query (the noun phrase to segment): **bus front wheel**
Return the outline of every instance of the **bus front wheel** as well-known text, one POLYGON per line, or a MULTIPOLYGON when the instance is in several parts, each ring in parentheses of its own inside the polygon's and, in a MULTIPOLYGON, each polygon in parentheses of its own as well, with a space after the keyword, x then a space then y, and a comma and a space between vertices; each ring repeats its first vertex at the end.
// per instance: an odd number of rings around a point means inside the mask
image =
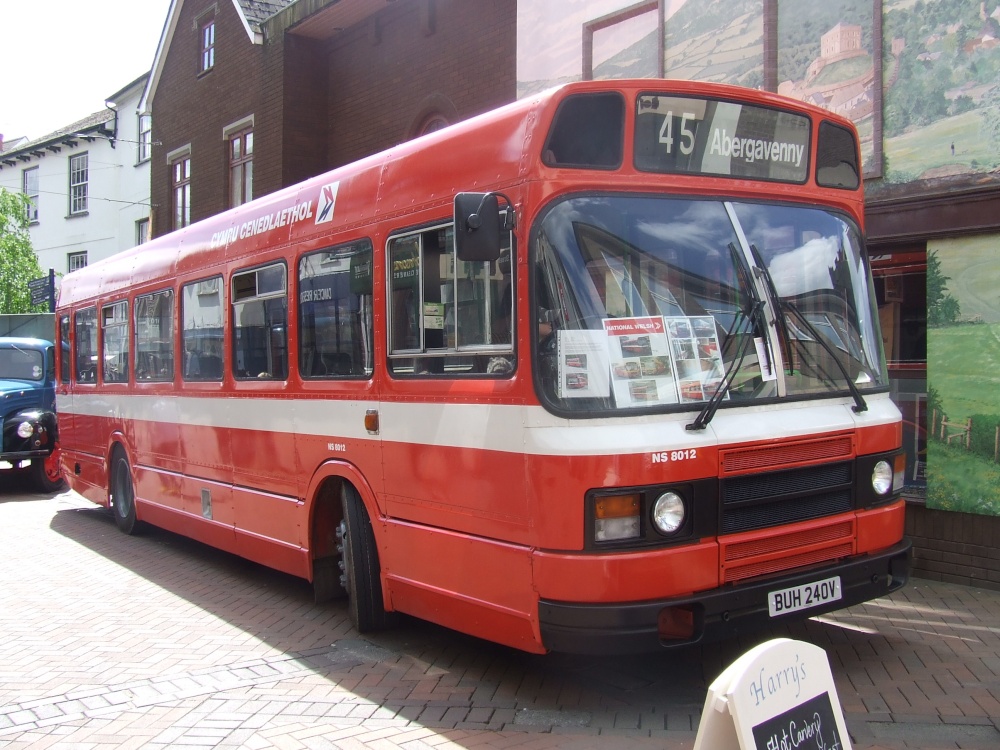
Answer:
POLYGON ((133 480, 128 460, 122 448, 116 448, 113 454, 111 466, 111 477, 109 497, 110 503, 116 524, 121 531, 130 535, 135 533, 137 523, 133 480))
POLYGON ((338 547, 340 554, 341 584, 348 595, 348 608, 351 621, 358 633, 370 632, 386 628, 392 623, 392 616, 385 611, 380 578, 380 565, 372 527, 365 506, 354 488, 345 483, 341 494, 342 508, 342 519, 337 531, 338 547))

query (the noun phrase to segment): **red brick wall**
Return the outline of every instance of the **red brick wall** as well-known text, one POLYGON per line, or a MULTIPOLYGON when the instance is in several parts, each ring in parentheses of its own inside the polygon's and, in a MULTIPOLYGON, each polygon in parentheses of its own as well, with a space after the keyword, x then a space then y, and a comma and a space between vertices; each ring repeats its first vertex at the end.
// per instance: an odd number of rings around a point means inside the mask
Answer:
POLYGON ((443 110, 450 120, 464 119, 516 99, 516 0, 419 0, 395 5, 331 43, 329 54, 330 88, 328 93, 330 130, 328 163, 333 168, 407 140, 430 109, 443 110), (428 7, 434 8, 428 19, 428 7))
POLYGON ((1000 517, 928 509, 920 504, 908 504, 906 519, 906 534, 914 544, 913 575, 918 577, 1000 590, 1000 517))
POLYGON ((163 145, 154 146, 151 172, 152 228, 155 237, 171 231, 173 210, 167 154, 187 144, 191 144, 191 221, 196 221, 228 209, 228 155, 222 132, 226 125, 257 112, 261 98, 261 47, 252 43, 232 3, 209 0, 187 0, 183 4, 152 103, 153 139, 163 145), (194 20, 211 6, 217 7, 215 67, 209 72, 200 75, 200 36, 194 20))

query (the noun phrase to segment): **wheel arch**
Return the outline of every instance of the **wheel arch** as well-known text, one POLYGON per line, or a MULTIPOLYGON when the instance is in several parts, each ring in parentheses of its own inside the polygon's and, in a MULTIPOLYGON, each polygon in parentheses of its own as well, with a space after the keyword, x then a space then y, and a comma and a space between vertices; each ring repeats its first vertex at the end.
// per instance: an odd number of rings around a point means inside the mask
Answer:
POLYGON ((377 542, 381 541, 376 522, 381 516, 374 491, 362 472, 354 465, 348 462, 332 460, 324 463, 314 472, 306 492, 306 511, 309 553, 311 561, 310 572, 314 581, 316 562, 323 559, 338 558, 336 530, 342 519, 341 494, 344 484, 350 485, 362 500, 371 520, 377 542))

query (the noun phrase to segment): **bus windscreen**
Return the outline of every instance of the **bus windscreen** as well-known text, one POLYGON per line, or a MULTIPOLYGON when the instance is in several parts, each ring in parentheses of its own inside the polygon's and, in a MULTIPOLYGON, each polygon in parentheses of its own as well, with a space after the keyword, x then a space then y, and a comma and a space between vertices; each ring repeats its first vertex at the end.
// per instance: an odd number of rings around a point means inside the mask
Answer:
POLYGON ((638 96, 635 126, 635 167, 647 172, 736 177, 804 184, 809 174, 810 121, 806 116, 775 109, 733 102, 645 93, 638 96))

